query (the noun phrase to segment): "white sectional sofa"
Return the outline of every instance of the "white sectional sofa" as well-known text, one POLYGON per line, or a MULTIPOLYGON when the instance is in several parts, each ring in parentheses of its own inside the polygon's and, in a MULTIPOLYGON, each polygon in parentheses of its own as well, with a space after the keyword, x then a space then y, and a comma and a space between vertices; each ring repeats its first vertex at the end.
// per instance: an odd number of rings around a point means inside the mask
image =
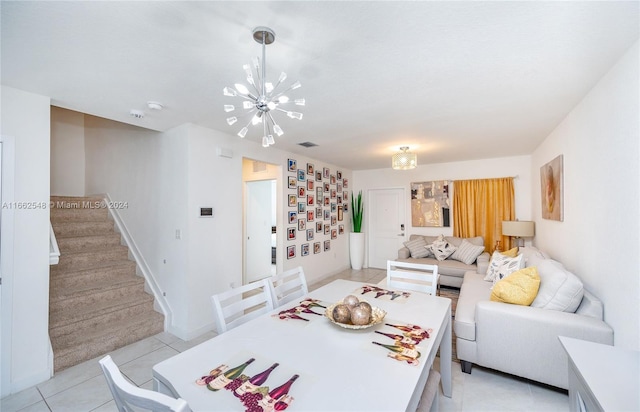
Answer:
POLYGON ((457 356, 461 361, 463 372, 471 373, 472 363, 568 390, 568 370, 567 357, 558 339, 559 335, 613 345, 613 329, 603 321, 603 304, 594 295, 583 289, 581 282, 560 264, 535 248, 521 248, 526 267, 536 266, 540 277, 540 288, 531 306, 527 306, 491 301, 493 282, 484 280, 485 275, 471 270, 465 274, 461 288, 454 321, 457 356))

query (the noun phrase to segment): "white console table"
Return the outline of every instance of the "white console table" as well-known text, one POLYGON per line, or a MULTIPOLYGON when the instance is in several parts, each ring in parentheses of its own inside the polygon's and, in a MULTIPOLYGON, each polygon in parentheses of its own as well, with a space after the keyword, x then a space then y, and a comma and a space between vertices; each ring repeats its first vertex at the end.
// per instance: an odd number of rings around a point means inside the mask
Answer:
POLYGON ((558 337, 569 358, 569 390, 570 408, 571 412, 594 411, 640 411, 640 352, 602 344, 565 337, 558 337))

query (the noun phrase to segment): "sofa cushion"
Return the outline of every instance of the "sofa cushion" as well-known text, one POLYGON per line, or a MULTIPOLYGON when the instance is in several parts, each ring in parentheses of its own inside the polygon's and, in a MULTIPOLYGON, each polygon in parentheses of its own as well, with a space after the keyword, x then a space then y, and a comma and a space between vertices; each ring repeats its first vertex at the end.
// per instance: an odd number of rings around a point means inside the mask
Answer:
POLYGON ((405 247, 409 249, 411 258, 420 258, 429 256, 431 252, 427 249, 427 245, 428 246, 423 237, 420 237, 413 240, 408 241, 403 243, 405 247))
POLYGON ((540 289, 536 298, 530 306, 535 307, 574 313, 579 306, 584 294, 584 290, 583 285, 579 278, 572 273, 566 270, 561 263, 551 259, 542 260, 538 265, 537 269, 541 279, 540 289))
POLYGON ((442 261, 446 259, 450 256, 455 252, 457 248, 452 244, 445 239, 444 236, 440 236, 437 240, 432 243, 427 249, 429 249, 431 253, 435 256, 437 260, 442 261))
POLYGON ((463 239, 460 244, 454 252, 450 257, 450 258, 464 263, 470 265, 474 263, 479 255, 483 253, 484 249, 483 245, 478 246, 473 244, 465 239, 463 239))
POLYGON ((456 309, 454 320, 454 327, 455 335, 459 338, 475 342, 476 336, 475 310, 477 302, 489 300, 491 293, 491 282, 484 281, 482 275, 468 270, 464 275, 463 283, 461 287, 456 309))
POLYGON ((500 302, 528 306, 533 302, 538 292, 540 284, 540 278, 535 267, 531 267, 518 270, 505 277, 501 280, 496 282, 492 289, 490 300, 500 302))
POLYGON ((524 260, 523 256, 510 257, 496 251, 493 254, 484 280, 493 282, 494 284, 509 274, 523 268, 523 264, 524 260))

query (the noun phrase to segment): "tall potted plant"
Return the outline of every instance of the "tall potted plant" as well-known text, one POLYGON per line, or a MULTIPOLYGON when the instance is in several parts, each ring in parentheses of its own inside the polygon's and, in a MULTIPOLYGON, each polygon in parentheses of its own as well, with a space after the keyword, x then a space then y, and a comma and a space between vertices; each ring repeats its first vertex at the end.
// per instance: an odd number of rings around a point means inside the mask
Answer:
POLYGON ((362 224, 363 210, 362 191, 359 191, 357 198, 352 195, 351 203, 353 230, 350 234, 350 260, 352 268, 356 270, 361 270, 364 262, 364 248, 365 240, 364 233, 362 233, 362 224))

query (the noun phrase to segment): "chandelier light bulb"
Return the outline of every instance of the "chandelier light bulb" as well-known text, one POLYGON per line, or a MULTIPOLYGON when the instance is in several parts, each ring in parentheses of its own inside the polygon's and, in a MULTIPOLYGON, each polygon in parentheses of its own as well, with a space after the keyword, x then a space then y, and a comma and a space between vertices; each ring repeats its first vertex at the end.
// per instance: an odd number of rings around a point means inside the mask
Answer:
POLYGON ((239 93, 244 95, 248 95, 249 93, 249 91, 247 87, 241 84, 237 83, 234 86, 239 93))
POLYGON ((228 87, 225 87, 223 90, 224 95, 227 96, 233 97, 237 96, 237 94, 236 90, 233 89, 228 87))
MULTIPOLYGON (((255 126, 262 124, 263 128, 262 139, 262 146, 267 147, 276 143, 273 135, 282 136, 284 132, 281 126, 277 124, 271 112, 280 111, 285 112, 288 118, 302 120, 303 113, 286 110, 278 106, 293 103, 298 106, 304 106, 306 102, 304 98, 293 100, 283 94, 301 87, 301 83, 297 81, 288 86, 282 84, 287 78, 286 72, 281 72, 275 84, 267 80, 266 69, 266 46, 275 41, 275 33, 267 27, 257 27, 253 32, 253 39, 262 46, 262 58, 256 57, 251 60, 251 64, 242 65, 249 87, 240 83, 236 83, 233 88, 227 86, 223 90, 223 95, 231 97, 240 97, 244 100, 242 104, 243 109, 248 110, 242 114, 251 120, 236 134, 242 138, 246 136, 251 125, 255 126)), ((225 112, 231 112, 236 109, 235 105, 225 104, 224 108, 225 112)), ((226 119, 229 125, 233 125, 238 121, 238 117, 230 117, 226 119)))

